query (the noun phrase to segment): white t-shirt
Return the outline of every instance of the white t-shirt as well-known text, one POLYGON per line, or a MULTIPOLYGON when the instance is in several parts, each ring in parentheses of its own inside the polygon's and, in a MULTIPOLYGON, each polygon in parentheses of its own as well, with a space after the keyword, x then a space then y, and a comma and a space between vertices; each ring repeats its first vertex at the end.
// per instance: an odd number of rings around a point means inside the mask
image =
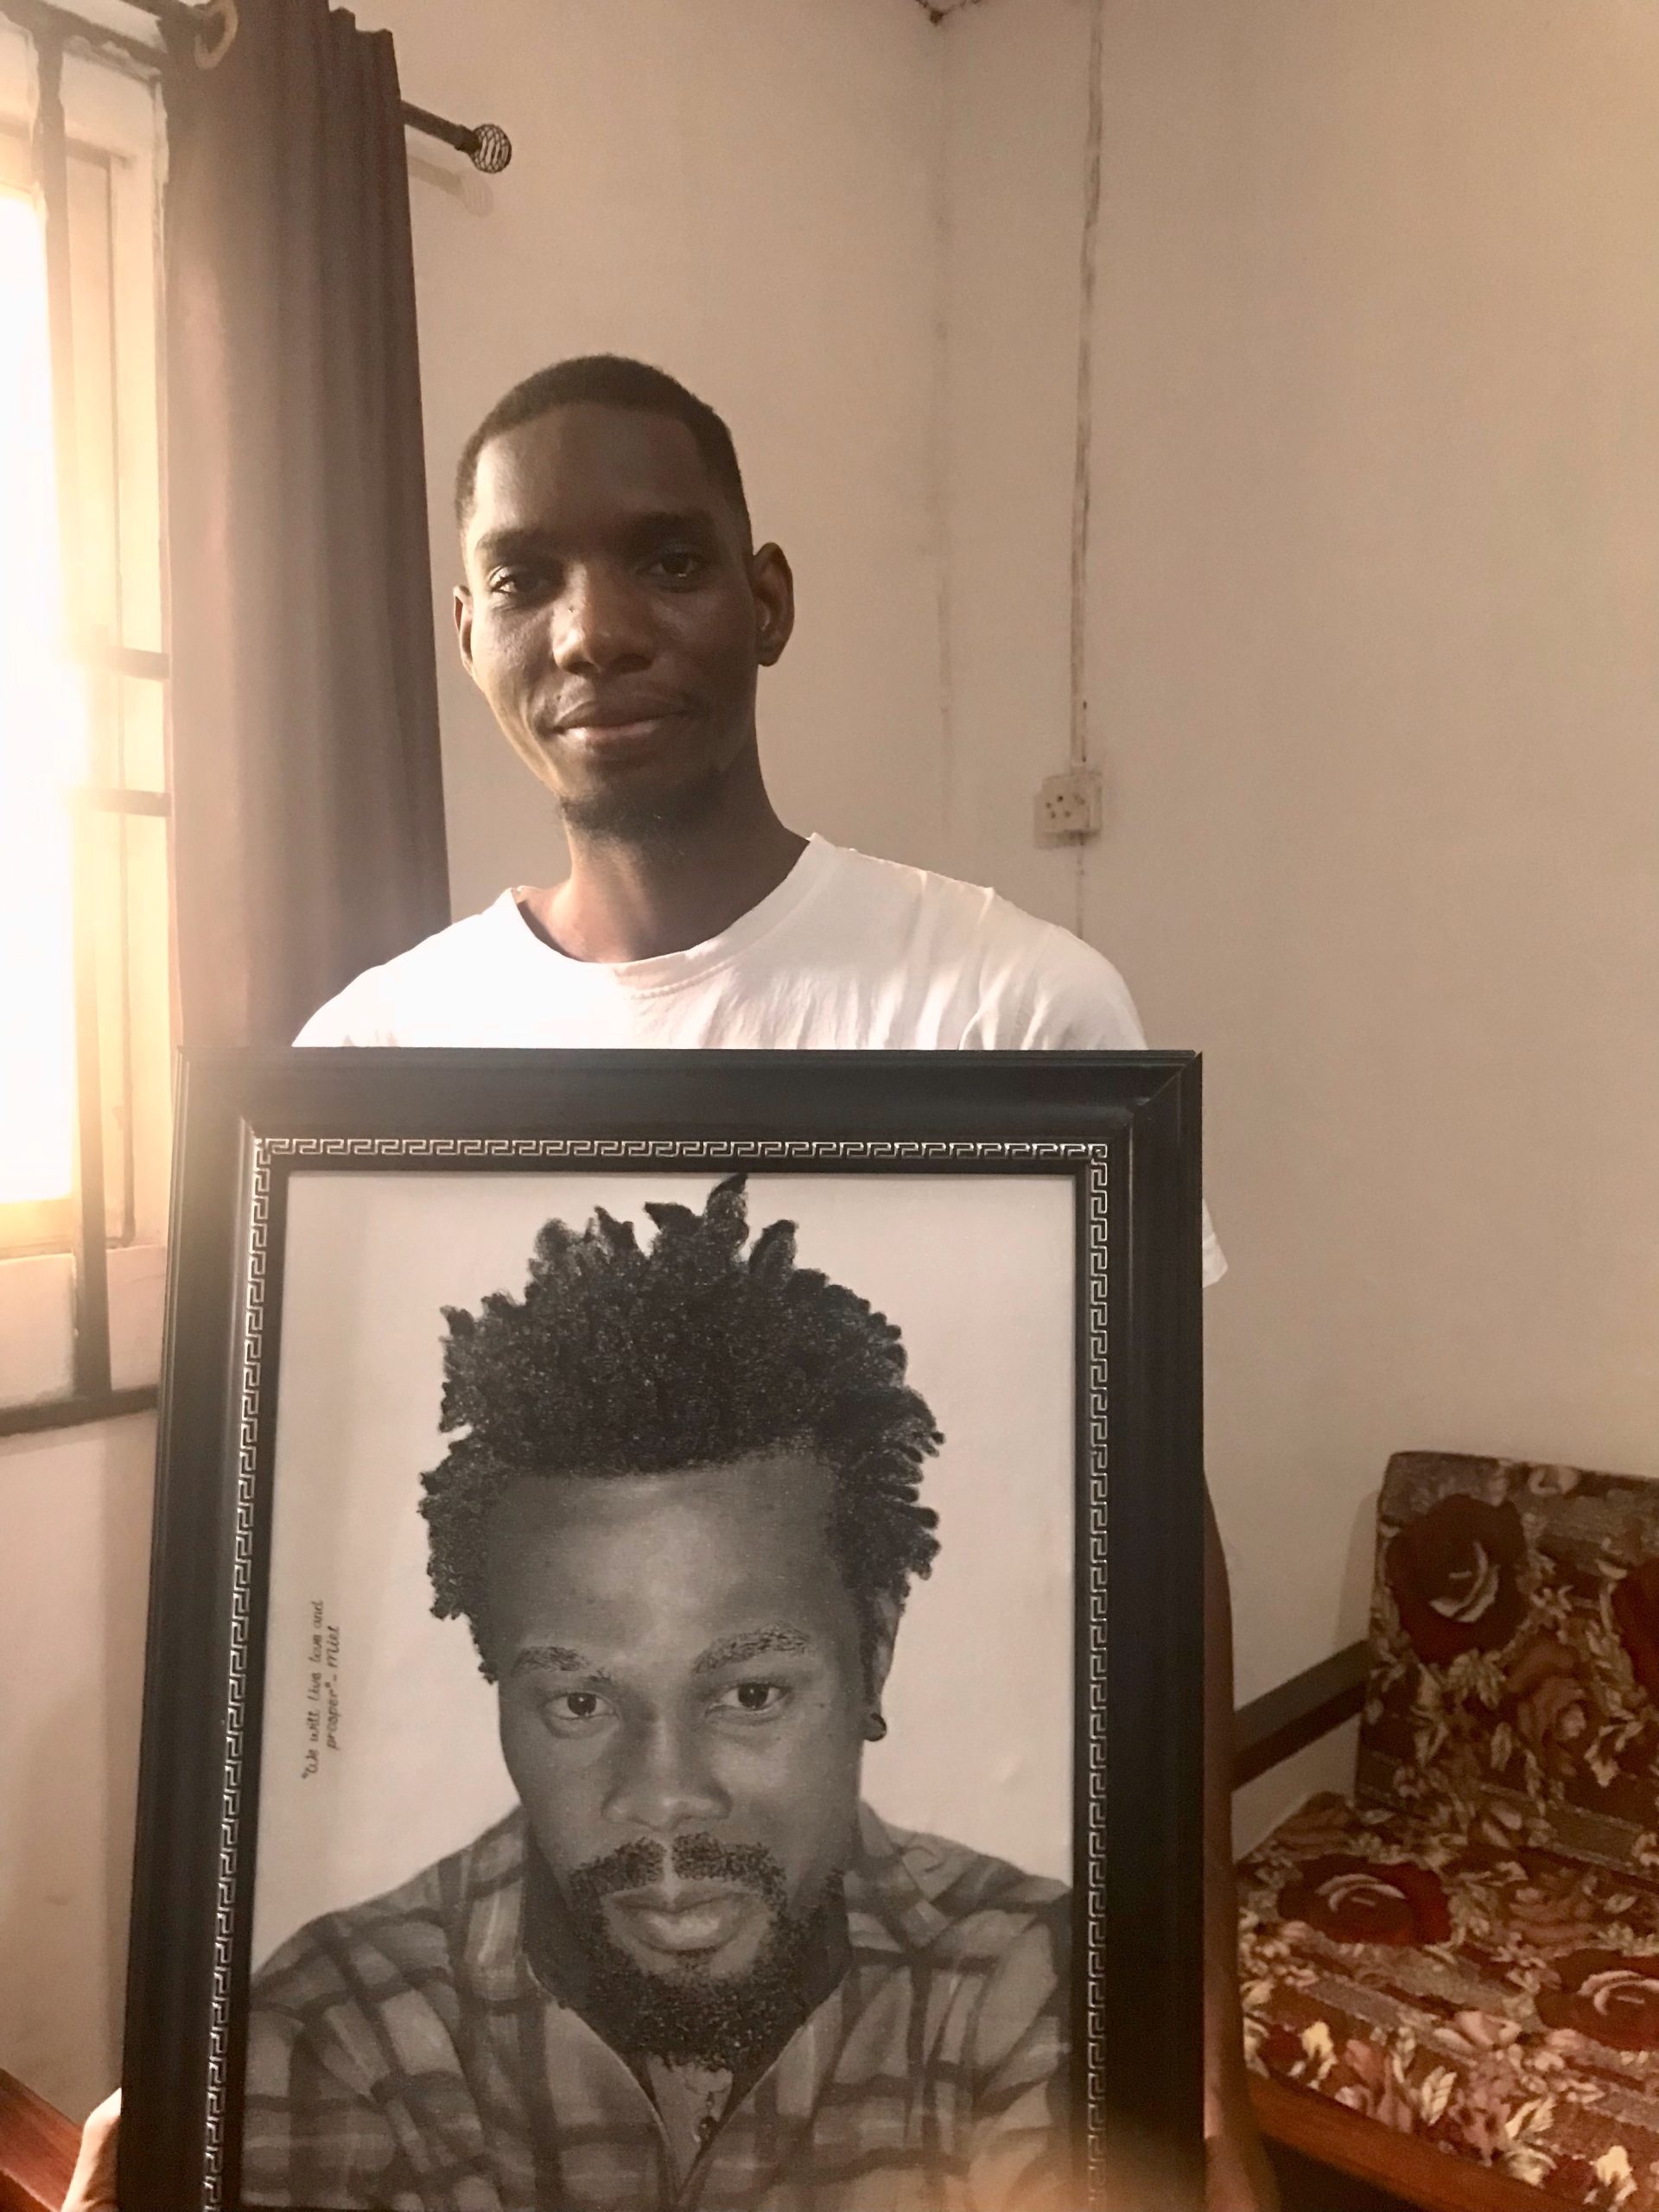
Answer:
MULTIPOLYGON (((836 846, 814 836, 782 884, 717 937, 683 950, 621 964, 576 961, 548 946, 522 915, 514 891, 355 980, 305 1024, 298 1045, 414 1047, 1025 1050, 1141 1050, 1146 1040, 1128 989, 1109 961, 1067 931, 1030 916, 988 890, 836 846)), ((1205 1214, 1204 1281, 1215 1281, 1226 1266, 1205 1214)))

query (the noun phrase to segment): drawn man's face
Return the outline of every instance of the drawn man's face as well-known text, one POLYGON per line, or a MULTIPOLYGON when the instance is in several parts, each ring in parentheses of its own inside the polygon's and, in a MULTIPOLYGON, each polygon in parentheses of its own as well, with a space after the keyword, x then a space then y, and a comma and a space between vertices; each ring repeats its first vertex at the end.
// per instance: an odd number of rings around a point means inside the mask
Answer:
MULTIPOLYGON (((718 1468, 640 1476, 525 1479, 498 1507, 490 1529, 487 1597, 504 1752, 540 1851, 567 1904, 641 1974, 680 1988, 740 1980, 776 1958, 785 1932, 808 1925, 849 1862, 855 1840, 861 1751, 872 1688, 861 1656, 858 1615, 827 1540, 831 1478, 817 1463, 786 1452, 718 1468)), ((878 1692, 891 1648, 885 1638, 872 1669, 878 1692)))

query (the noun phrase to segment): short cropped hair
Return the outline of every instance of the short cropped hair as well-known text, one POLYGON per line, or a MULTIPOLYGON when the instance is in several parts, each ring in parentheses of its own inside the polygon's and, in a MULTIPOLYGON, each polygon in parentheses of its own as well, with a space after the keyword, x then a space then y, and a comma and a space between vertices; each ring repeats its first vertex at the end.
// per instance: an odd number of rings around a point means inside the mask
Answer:
POLYGON ((667 372, 629 357, 601 354, 570 358, 539 370, 514 385, 494 404, 465 443, 456 468, 454 508, 457 526, 464 534, 474 500, 479 457, 490 440, 566 404, 594 404, 664 416, 685 424, 709 467, 738 513, 746 544, 752 541, 752 524, 741 469, 729 428, 715 410, 667 372))
POLYGON ((720 1184, 700 1214, 671 1201, 645 1205, 657 1235, 643 1249, 632 1225, 599 1209, 582 1233, 553 1218, 537 1234, 524 1298, 491 1294, 478 1313, 448 1307, 441 1428, 462 1432, 423 1481, 435 1614, 467 1617, 486 1679, 497 1678, 486 1589, 486 1529, 493 1509, 516 1481, 562 1476, 598 1479, 720 1466, 771 1451, 800 1451, 823 1462, 833 1479, 829 1541, 858 1613, 867 1664, 880 1626, 878 1599, 902 1609, 913 1576, 926 1576, 938 1548, 935 1514, 918 1499, 924 1461, 943 1441, 927 1403, 906 1383, 906 1355, 898 1328, 853 1291, 797 1262, 794 1223, 775 1220, 749 1243, 743 1177, 720 1184))

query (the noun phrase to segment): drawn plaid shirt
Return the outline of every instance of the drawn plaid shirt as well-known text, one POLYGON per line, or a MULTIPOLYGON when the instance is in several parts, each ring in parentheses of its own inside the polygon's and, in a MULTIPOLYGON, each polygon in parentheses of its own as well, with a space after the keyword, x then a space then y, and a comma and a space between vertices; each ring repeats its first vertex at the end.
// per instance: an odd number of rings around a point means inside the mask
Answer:
POLYGON ((527 1828, 519 1811, 395 1891, 309 1923, 257 1974, 251 2003, 242 2190, 250 2203, 383 2212, 1076 2212, 1067 2153, 1068 1895, 1060 1886, 946 1840, 889 1829, 865 1808, 861 1858, 846 1878, 849 1967, 768 2068, 731 2102, 683 2180, 659 2110, 627 2062, 531 1972, 524 1938, 527 1828))

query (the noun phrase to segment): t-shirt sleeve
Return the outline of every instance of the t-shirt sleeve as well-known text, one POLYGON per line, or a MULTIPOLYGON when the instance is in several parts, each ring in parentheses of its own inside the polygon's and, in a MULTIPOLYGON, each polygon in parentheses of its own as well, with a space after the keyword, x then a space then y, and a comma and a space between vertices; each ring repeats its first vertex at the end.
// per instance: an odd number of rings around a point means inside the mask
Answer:
POLYGON ((379 970, 372 969, 363 973, 309 1017, 294 1039, 296 1047, 393 1046, 397 1040, 391 1031, 379 985, 379 970))
MULTIPOLYGON (((1052 925, 1044 930, 1039 959, 1033 961, 1024 1036, 1020 1049, 1034 1051, 1139 1051, 1147 1049, 1147 1038, 1128 987, 1110 960, 1069 932, 1052 925)), ((1229 1265, 1217 1238, 1206 1202, 1202 1208, 1202 1281, 1206 1287, 1219 1281, 1229 1265)))

